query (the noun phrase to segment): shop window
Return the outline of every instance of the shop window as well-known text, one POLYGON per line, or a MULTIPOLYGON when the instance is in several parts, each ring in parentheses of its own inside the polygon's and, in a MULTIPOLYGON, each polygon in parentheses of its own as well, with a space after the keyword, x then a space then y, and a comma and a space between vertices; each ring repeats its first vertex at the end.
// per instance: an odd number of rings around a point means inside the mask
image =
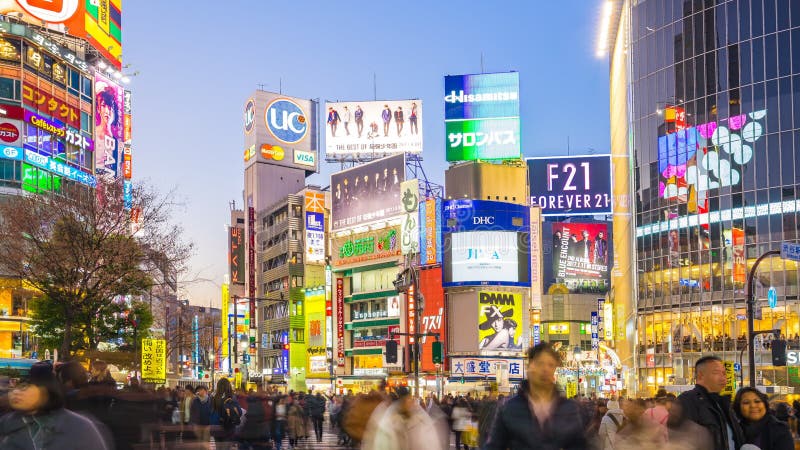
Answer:
POLYGON ((15 181, 20 181, 20 164, 18 161, 6 160, 0 160, 0 180, 15 181))
POLYGON ((302 276, 292 276, 292 287, 303 287, 304 281, 304 277, 302 276))
POLYGON ((293 339, 291 339, 295 342, 303 342, 305 341, 304 336, 304 332, 305 330, 301 328, 293 328, 292 331, 292 335, 293 339))

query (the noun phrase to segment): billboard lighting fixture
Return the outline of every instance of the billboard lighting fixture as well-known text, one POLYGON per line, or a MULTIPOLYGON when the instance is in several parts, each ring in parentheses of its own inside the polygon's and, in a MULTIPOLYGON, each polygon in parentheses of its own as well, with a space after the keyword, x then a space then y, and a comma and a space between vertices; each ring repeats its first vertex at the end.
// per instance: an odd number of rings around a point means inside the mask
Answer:
POLYGON ((602 15, 599 38, 598 38, 596 54, 597 58, 601 58, 605 56, 608 51, 609 44, 608 40, 609 36, 611 15, 613 11, 613 2, 610 0, 605 0, 602 11, 602 15))
POLYGON ((98 65, 101 70, 105 70, 108 66, 104 61, 100 61, 98 65))

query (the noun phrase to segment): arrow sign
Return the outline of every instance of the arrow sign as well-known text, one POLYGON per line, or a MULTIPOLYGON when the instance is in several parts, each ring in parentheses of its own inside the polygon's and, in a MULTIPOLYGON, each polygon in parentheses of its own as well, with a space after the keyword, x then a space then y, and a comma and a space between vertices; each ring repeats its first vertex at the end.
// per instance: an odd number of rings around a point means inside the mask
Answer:
POLYGON ((788 259, 796 261, 800 261, 800 244, 797 244, 789 242, 782 242, 781 247, 781 259, 788 259))

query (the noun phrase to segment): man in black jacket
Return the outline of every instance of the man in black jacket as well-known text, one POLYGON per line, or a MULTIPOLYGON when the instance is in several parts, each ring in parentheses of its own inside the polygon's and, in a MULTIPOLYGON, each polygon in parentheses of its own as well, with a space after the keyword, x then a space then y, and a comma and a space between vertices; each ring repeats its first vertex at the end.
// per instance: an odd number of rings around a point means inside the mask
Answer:
POLYGON ((541 343, 528 350, 527 380, 523 382, 519 392, 497 411, 495 421, 484 449, 489 450, 521 449, 544 450, 562 449, 567 450, 582 450, 588 447, 580 417, 580 408, 576 403, 561 396, 555 384, 555 370, 560 364, 560 355, 547 343, 541 343))
POLYGON ((680 407, 672 411, 681 411, 681 417, 671 417, 669 423, 673 426, 679 426, 685 420, 690 420, 704 428, 710 433, 714 450, 738 450, 744 442, 743 436, 739 423, 734 418, 729 397, 719 395, 726 385, 726 371, 722 360, 715 356, 706 356, 699 359, 695 365, 696 387, 683 393, 677 398, 680 407))

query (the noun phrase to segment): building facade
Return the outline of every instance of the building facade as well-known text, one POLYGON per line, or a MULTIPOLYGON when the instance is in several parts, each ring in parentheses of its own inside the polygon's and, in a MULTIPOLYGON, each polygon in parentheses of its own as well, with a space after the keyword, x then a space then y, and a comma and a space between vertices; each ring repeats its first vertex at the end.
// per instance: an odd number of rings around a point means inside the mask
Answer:
MULTIPOLYGON (((126 78, 121 72, 121 8, 119 0, 106 2, 104 21, 98 14, 98 8, 79 7, 67 18, 57 23, 51 22, 52 17, 28 11, 16 4, 6 5, 0 18, 0 202, 9 196, 25 193, 58 192, 71 183, 93 189, 98 175, 104 174, 129 181, 131 173, 130 92, 124 90, 120 82, 126 78), (102 121, 99 113, 100 103, 108 107, 110 121, 102 121)), ((38 352, 44 357, 28 327, 28 301, 36 295, 24 282, 9 276, 0 269, 0 357, 18 357, 38 352)))
MULTIPOLYGON (((701 355, 714 354, 747 373, 749 362, 739 356, 746 342, 745 274, 760 255, 780 247, 781 241, 796 241, 800 161, 797 150, 800 145, 800 52, 800 5, 788 0, 727 2, 621 1, 611 60, 611 111, 612 143, 621 158, 631 157, 634 218, 636 277, 631 286, 636 294, 636 356, 639 392, 648 393, 662 386, 679 388, 693 384, 693 364, 701 355)), ((756 280, 756 330, 779 329, 793 350, 799 347, 800 326, 796 263, 772 259, 760 264, 756 280), (777 303, 766 302, 768 288, 776 289, 777 303)), ((756 341, 757 384, 775 387, 800 387, 796 367, 772 367, 767 336, 756 341)))

